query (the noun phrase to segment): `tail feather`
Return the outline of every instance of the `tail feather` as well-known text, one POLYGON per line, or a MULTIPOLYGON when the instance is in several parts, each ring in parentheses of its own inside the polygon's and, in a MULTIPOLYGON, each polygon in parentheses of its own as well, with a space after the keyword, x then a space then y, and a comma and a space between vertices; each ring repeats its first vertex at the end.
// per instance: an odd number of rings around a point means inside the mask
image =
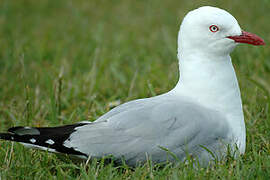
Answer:
POLYGON ((40 131, 36 128, 31 127, 27 127, 17 126, 19 127, 15 127, 8 129, 8 132, 13 133, 19 135, 40 135, 40 131))
POLYGON ((0 133, 0 139, 11 141, 19 142, 30 148, 36 148, 44 150, 48 150, 52 152, 56 152, 68 154, 75 155, 83 156, 87 158, 87 155, 73 148, 68 147, 64 146, 64 142, 69 139, 71 134, 75 131, 76 131, 76 127, 84 126, 85 125, 90 124, 88 123, 78 123, 76 124, 57 127, 43 127, 39 128, 31 127, 23 127, 21 126, 10 128, 7 133, 0 133))

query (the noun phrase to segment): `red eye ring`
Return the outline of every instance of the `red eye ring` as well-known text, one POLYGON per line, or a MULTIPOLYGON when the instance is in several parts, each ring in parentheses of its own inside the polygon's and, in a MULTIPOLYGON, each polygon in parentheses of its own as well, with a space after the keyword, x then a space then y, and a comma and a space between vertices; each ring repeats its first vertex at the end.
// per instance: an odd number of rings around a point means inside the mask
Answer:
POLYGON ((209 28, 209 29, 211 32, 215 32, 219 31, 219 30, 218 26, 214 25, 211 25, 209 28))

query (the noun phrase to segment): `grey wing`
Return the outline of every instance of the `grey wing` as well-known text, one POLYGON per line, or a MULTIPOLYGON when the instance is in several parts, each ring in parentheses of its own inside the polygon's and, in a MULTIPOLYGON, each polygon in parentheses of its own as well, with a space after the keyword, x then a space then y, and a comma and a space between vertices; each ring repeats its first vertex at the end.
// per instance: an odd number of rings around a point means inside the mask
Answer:
POLYGON ((76 130, 65 143, 65 146, 74 148, 74 149, 94 157, 101 157, 107 155, 113 155, 117 158, 124 157, 129 164, 133 164, 137 161, 144 161, 146 157, 146 153, 151 156, 154 161, 162 161, 166 160, 166 152, 159 147, 165 147, 177 155, 180 159, 185 157, 185 150, 200 155, 202 148, 199 147, 201 145, 211 148, 221 139, 227 139, 228 127, 226 119, 217 112, 188 101, 184 99, 174 99, 167 97, 161 98, 141 100, 133 104, 128 104, 128 108, 120 107, 121 111, 109 112, 110 115, 104 115, 100 120, 78 128, 76 130))

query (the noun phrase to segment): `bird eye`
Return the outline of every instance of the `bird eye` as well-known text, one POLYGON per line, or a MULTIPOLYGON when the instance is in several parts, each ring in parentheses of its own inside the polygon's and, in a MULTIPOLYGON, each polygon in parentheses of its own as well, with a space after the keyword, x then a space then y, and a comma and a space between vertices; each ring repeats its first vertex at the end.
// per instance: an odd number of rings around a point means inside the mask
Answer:
POLYGON ((214 25, 211 25, 209 28, 210 31, 213 32, 217 32, 219 30, 218 26, 214 25))

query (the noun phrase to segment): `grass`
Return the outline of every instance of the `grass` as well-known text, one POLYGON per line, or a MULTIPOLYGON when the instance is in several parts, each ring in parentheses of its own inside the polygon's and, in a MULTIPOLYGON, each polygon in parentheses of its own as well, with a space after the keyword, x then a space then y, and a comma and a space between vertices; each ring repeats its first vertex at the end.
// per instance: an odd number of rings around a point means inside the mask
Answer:
MULTIPOLYGON (((176 83, 178 79, 178 65, 176 55, 176 38, 181 19, 190 10, 203 5, 209 5, 218 6, 228 10, 237 18, 243 29, 260 34, 269 45, 269 15, 270 1, 260 1, 199 1, 177 0, 167 1, 157 0, 135 1, 119 0, 107 1, 60 0, 56 1, 44 0, 23 0, 19 1, 1 0, 0 6, 0 131, 4 131, 11 126, 26 125, 31 126, 52 126, 62 124, 68 124, 87 119, 92 121, 110 109, 113 102, 124 102, 134 99, 153 96, 170 90, 176 83)), ((245 155, 237 159, 230 159, 225 162, 220 162, 212 167, 195 169, 187 164, 167 164, 162 167, 150 163, 134 168, 129 168, 125 166, 116 167, 111 164, 105 166, 103 162, 92 161, 89 165, 71 162, 67 157, 60 158, 53 154, 39 151, 26 149, 18 143, 0 142, 0 177, 6 179, 182 179, 270 179, 270 173, 270 76, 270 50, 268 45, 259 48, 246 45, 238 48, 233 52, 232 56, 241 89, 247 132, 247 147, 245 155)))

